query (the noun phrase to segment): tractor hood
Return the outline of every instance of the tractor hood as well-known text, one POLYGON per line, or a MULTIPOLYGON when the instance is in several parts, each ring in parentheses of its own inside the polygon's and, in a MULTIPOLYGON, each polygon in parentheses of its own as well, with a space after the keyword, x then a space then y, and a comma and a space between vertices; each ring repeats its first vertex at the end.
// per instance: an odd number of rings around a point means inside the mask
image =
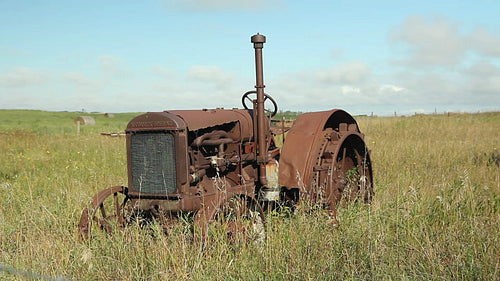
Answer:
POLYGON ((191 131, 218 126, 222 124, 234 123, 238 123, 240 127, 238 135, 241 133, 240 139, 251 139, 253 135, 253 122, 252 117, 248 111, 243 109, 233 109, 229 110, 223 109, 205 109, 201 110, 179 110, 159 112, 151 112, 137 116, 128 123, 127 131, 148 130, 187 130, 191 131))

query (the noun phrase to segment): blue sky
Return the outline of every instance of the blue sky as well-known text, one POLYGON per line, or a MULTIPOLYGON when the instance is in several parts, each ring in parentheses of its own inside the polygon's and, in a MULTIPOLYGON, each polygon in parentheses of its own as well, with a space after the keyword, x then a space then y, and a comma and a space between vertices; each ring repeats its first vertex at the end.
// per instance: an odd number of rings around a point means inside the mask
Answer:
POLYGON ((471 112, 500 110, 500 1, 384 1, 192 0, 121 1, 0 1, 0 109, 34 109, 64 111, 134 112, 223 107, 227 108, 240 107, 241 95, 255 86, 254 55, 250 37, 258 32, 268 37, 263 51, 266 92, 275 98, 281 110, 310 111, 342 108, 354 114, 404 114, 461 111, 471 112))

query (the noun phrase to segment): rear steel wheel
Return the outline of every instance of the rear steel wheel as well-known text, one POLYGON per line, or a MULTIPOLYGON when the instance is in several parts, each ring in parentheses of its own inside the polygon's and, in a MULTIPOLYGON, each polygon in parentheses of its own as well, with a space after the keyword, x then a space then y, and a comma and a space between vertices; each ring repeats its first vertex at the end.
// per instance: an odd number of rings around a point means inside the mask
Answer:
POLYGON ((334 109, 329 111, 305 113, 298 117, 289 131, 281 152, 279 163, 280 167, 279 176, 279 184, 289 190, 298 190, 300 200, 306 200, 314 205, 318 204, 328 208, 333 218, 333 224, 339 224, 336 220, 336 206, 344 198, 344 202, 361 199, 368 203, 372 200, 373 190, 372 170, 369 152, 364 141, 364 136, 360 131, 356 121, 352 116, 343 110, 334 109))
POLYGON ((373 195, 373 190, 371 169, 371 165, 368 151, 363 141, 358 135, 354 134, 341 138, 331 128, 327 128, 323 133, 317 160, 313 175, 313 184, 317 186, 317 193, 316 194, 318 201, 328 204, 331 209, 341 201, 345 202, 354 201, 361 199, 366 203, 370 203, 373 195))

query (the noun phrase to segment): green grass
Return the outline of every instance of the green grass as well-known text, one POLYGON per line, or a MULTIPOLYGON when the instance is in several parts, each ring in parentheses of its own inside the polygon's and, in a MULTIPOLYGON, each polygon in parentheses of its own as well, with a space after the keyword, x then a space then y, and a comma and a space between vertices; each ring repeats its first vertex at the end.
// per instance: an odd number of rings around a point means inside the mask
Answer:
POLYGON ((126 113, 114 114, 115 118, 107 118, 101 113, 62 112, 50 112, 34 110, 0 110, 0 132, 6 133, 18 130, 25 130, 33 132, 39 135, 74 134, 77 132, 77 127, 74 123, 75 118, 81 116, 90 116, 94 118, 96 122, 96 126, 81 126, 80 133, 87 133, 91 134, 103 132, 113 132, 124 131, 126 124, 139 113, 126 113))
POLYGON ((107 238, 102 232, 89 242, 78 240, 77 225, 81 212, 95 193, 109 186, 127 185, 125 139, 100 136, 100 132, 120 132, 135 114, 117 114, 115 118, 105 118, 101 115, 91 114, 96 120, 96 126, 82 126, 79 137, 72 120, 81 113, 0 110, 0 267, 0 279, 19 280, 22 273, 82 280, 169 280, 173 279, 208 280, 500 280, 500 113, 435 115, 422 115, 410 117, 357 117, 358 122, 372 153, 375 183, 375 197, 371 206, 354 204, 339 209, 340 228, 332 228, 328 214, 324 210, 300 211, 290 216, 284 213, 269 215, 267 223, 268 239, 264 245, 231 244, 224 239, 214 240, 201 252, 199 245, 191 241, 189 223, 178 223, 169 236, 155 235, 133 226, 107 238))

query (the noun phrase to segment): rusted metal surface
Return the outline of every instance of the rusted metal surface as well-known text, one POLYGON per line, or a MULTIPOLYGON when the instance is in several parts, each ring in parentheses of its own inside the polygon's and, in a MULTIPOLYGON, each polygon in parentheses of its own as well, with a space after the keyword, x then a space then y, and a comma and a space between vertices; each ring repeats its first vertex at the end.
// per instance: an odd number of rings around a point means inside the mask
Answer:
POLYGON ((167 111, 170 113, 177 115, 185 121, 188 128, 193 131, 206 128, 217 126, 224 124, 235 122, 239 124, 240 128, 239 130, 241 134, 238 140, 250 140, 253 136, 252 132, 253 124, 252 118, 247 110, 235 109, 206 109, 204 110, 183 110, 167 111))
MULTIPOLYGON (((271 117, 275 116, 278 111, 278 107, 276 101, 270 96, 264 93, 263 95, 264 101, 264 112, 266 117, 271 117), (269 99, 269 102, 272 107, 268 108, 265 107, 266 101, 268 101, 269 99)), ((256 111, 255 108, 257 108, 257 96, 257 91, 247 91, 242 97, 241 101, 244 108, 248 110, 249 109, 256 111), (254 100, 253 95, 255 95, 256 97, 254 100)))
POLYGON ((79 226, 80 235, 84 239, 88 239, 93 222, 94 223, 98 224, 100 228, 104 229, 108 234, 112 232, 111 221, 116 221, 118 225, 124 226, 125 220, 122 214, 122 209, 125 202, 119 202, 118 197, 118 193, 125 193, 126 188, 122 186, 115 186, 103 190, 95 195, 92 199, 90 208, 85 208, 80 219, 79 226), (114 206, 111 213, 107 213, 103 202, 110 196, 113 196, 113 204, 114 206))
POLYGON ((127 130, 134 130, 136 131, 156 129, 156 128, 185 130, 186 128, 185 122, 179 117, 177 115, 166 112, 151 112, 144 114, 140 115, 134 118, 129 122, 127 126, 127 130))
POLYGON ((251 37, 255 52, 256 90, 246 92, 242 98, 243 109, 172 110, 160 112, 149 112, 131 119, 126 129, 128 187, 117 186, 106 189, 94 196, 91 206, 83 211, 79 226, 82 236, 87 239, 93 222, 110 234, 113 226, 122 226, 131 219, 124 212, 125 203, 134 215, 147 214, 166 224, 174 223, 178 214, 191 213, 204 241, 210 224, 220 217, 231 217, 226 212, 234 212, 236 216, 248 219, 243 224, 238 221, 228 221, 228 232, 252 232, 248 225, 249 220, 253 229, 263 228, 264 212, 270 211, 287 200, 296 203, 301 198, 327 206, 332 213, 336 224, 335 206, 343 199, 347 201, 359 198, 369 201, 373 193, 371 162, 369 153, 354 117, 340 109, 302 114, 292 125, 283 120, 274 128, 270 127, 272 117, 277 111, 276 101, 264 92, 262 49, 266 39, 263 35, 257 34, 251 37), (275 146, 274 135, 288 132, 282 148, 275 146), (106 203, 113 207, 109 213, 106 203), (257 216, 261 221, 253 221, 257 216), (265 104, 272 107, 266 110, 265 104))
POLYGON ((364 135, 360 133, 358 126, 354 118, 344 111, 336 109, 336 110, 308 113, 299 116, 288 133, 286 141, 281 152, 279 177, 280 185, 288 189, 296 188, 310 200, 327 203, 332 206, 341 199, 340 197, 346 183, 346 175, 350 170, 353 174, 356 168, 361 178, 362 189, 371 194, 362 195, 372 197, 372 172, 369 152, 363 140, 364 135))
POLYGON ((263 239, 264 229, 258 229, 264 226, 265 214, 260 204, 253 194, 254 187, 251 185, 247 185, 245 189, 241 190, 240 187, 234 187, 226 191, 217 192, 215 196, 211 200, 207 200, 206 204, 197 212, 195 217, 194 222, 199 232, 199 238, 203 244, 207 243, 208 235, 208 231, 209 224, 214 223, 218 218, 218 216, 224 215, 227 210, 229 204, 229 210, 235 211, 235 215, 232 220, 228 221, 228 230, 227 228, 229 238, 234 237, 236 232, 243 232, 247 234, 252 231, 256 231, 256 235, 260 236, 259 239, 263 239), (231 205, 233 199, 237 199, 240 205, 235 208, 231 205), (250 224, 242 224, 242 219, 251 219, 250 224), (247 229, 250 225, 253 229, 247 229), (256 220, 258 217, 260 221, 256 220), (247 218, 242 217, 247 216, 247 218))
MULTIPOLYGON (((335 109, 328 111, 305 113, 298 117, 289 131, 287 137, 286 141, 283 146, 280 161, 280 184, 289 188, 299 188, 303 191, 306 191, 306 187, 310 185, 310 177, 314 163, 319 156, 317 152, 322 138, 321 132, 328 127, 338 131, 340 122, 336 123, 332 122, 328 122, 331 118, 337 115, 342 119, 343 123, 349 122, 357 126, 355 120, 342 110, 335 109)), ((358 133, 359 131, 353 131, 358 133)))
POLYGON ((268 132, 266 132, 264 125, 266 122, 266 118, 264 110, 264 86, 265 88, 263 77, 263 64, 262 53, 263 45, 266 41, 265 35, 257 34, 251 37, 251 42, 253 43, 255 51, 256 84, 255 86, 257 94, 256 108, 257 114, 257 153, 257 161, 259 165, 259 178, 260 182, 263 186, 267 186, 266 170, 265 166, 269 159, 267 153, 267 138, 268 132))

